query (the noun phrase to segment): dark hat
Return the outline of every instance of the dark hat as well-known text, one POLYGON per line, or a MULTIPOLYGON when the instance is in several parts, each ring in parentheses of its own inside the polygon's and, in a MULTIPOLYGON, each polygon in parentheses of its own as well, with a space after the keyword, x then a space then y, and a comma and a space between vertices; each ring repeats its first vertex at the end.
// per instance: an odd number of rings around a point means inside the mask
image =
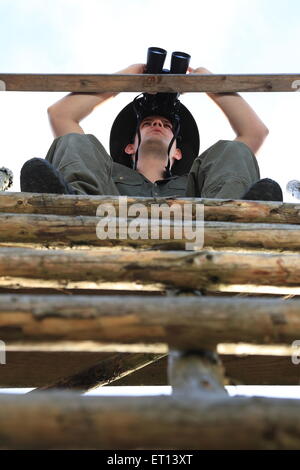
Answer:
MULTIPOLYGON (((182 152, 182 159, 175 161, 171 169, 173 175, 181 176, 189 172, 194 160, 199 154, 200 139, 197 125, 192 115, 186 107, 181 103, 179 103, 178 112, 180 123, 180 128, 179 137, 177 140, 177 146, 182 152)), ((114 161, 130 168, 132 162, 128 154, 125 153, 124 149, 128 143, 132 142, 136 133, 137 127, 137 118, 132 101, 120 112, 113 123, 110 135, 110 153, 114 161)), ((168 113, 156 111, 157 112, 148 113, 142 116, 142 119, 150 115, 160 115, 169 119, 168 113)))

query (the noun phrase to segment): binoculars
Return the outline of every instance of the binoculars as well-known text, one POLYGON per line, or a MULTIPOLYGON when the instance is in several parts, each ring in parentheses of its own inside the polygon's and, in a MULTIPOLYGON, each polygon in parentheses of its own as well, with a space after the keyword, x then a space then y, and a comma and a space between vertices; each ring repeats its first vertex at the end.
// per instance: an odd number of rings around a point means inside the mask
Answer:
MULTIPOLYGON (((178 122, 178 110, 180 104, 178 98, 180 93, 158 93, 154 94, 144 93, 142 98, 135 106, 135 110, 138 117, 140 118, 147 115, 156 114, 163 115, 169 118, 172 122, 176 119, 178 122)), ((147 55, 147 61, 145 73, 150 74, 163 74, 167 73, 176 74, 185 74, 188 68, 191 56, 183 52, 172 52, 170 70, 163 68, 167 53, 166 50, 156 47, 149 47, 147 55)))
MULTIPOLYGON (((155 94, 143 93, 141 97, 136 97, 133 102, 133 107, 136 117, 136 131, 139 138, 139 145, 141 140, 139 126, 142 119, 151 115, 159 115, 168 118, 172 124, 173 136, 168 148, 168 155, 175 139, 180 139, 179 133, 180 129, 180 108, 179 93, 157 93, 155 94)), ((177 51, 172 53, 170 70, 163 69, 167 51, 163 49, 155 47, 149 47, 147 55, 147 62, 145 70, 145 74, 160 74, 164 73, 179 74, 185 74, 188 68, 190 59, 190 55, 177 51)), ((136 150, 134 165, 133 169, 136 170, 138 157, 138 150, 136 150)), ((171 176, 170 165, 170 159, 168 159, 168 164, 166 168, 167 175, 171 176)))
POLYGON ((163 69, 163 67, 167 53, 167 51, 163 49, 155 47, 148 48, 146 69, 145 73, 150 74, 160 74, 164 73, 179 74, 185 74, 188 68, 191 56, 183 52, 179 52, 177 51, 172 53, 170 70, 163 69))

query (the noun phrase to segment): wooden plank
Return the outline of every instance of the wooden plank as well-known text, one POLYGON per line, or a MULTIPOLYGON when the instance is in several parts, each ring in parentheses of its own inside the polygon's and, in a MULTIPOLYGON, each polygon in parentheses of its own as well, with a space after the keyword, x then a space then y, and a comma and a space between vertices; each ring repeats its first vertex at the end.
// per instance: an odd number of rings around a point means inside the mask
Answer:
POLYGON ((31 343, 81 341, 128 344, 167 344, 176 349, 189 350, 210 349, 220 343, 283 344, 291 345, 295 339, 300 338, 300 300, 219 298, 209 297, 150 297, 145 304, 145 298, 127 297, 125 303, 123 296, 108 297, 24 296, 2 295, 0 307, 0 338, 8 344, 21 344, 31 343))
MULTIPOLYGON (((227 200, 196 198, 178 198, 166 197, 168 198, 127 197, 127 204, 128 208, 137 203, 142 203, 147 209, 150 215, 152 204, 168 204, 169 206, 175 203, 181 206, 188 204, 192 204, 192 211, 193 219, 195 219, 196 210, 196 204, 204 204, 205 221, 214 221, 243 222, 259 223, 296 224, 300 224, 300 203, 294 203, 268 202, 257 201, 227 200)), ((31 193, 8 192, 6 193, 0 193, 0 213, 41 214, 66 215, 73 216, 95 216, 97 209, 100 204, 111 204, 114 208, 116 212, 116 216, 119 216, 119 196, 59 195, 31 193)))
POLYGON ((137 233, 142 232, 141 238, 133 239, 130 233, 132 220, 118 218, 114 219, 116 230, 115 234, 104 240, 98 238, 97 226, 105 217, 41 215, 31 214, 22 215, 18 214, 0 214, 0 243, 25 243, 36 244, 39 248, 43 244, 50 246, 72 246, 76 245, 114 247, 127 247, 146 248, 165 250, 184 250, 187 244, 191 242, 191 235, 197 242, 196 233, 203 233, 205 247, 261 248, 279 250, 300 250, 300 225, 286 224, 271 224, 220 222, 206 222, 202 224, 201 220, 191 225, 189 221, 185 221, 182 213, 178 221, 163 219, 143 219, 139 217, 134 220, 140 224, 137 233), (158 232, 153 236, 153 229, 158 232), (124 230, 127 235, 123 238, 124 230))
POLYGON ((118 289, 131 283, 138 287, 144 285, 153 286, 166 286, 179 289, 206 289, 212 291, 217 291, 236 288, 259 289, 272 287, 274 292, 276 287, 285 289, 286 293, 295 293, 299 291, 300 275, 299 254, 278 254, 258 252, 245 253, 241 252, 228 252, 204 250, 200 252, 178 251, 136 250, 114 250, 101 248, 74 250, 44 250, 20 248, 0 248, 0 286, 6 287, 17 282, 20 287, 25 287, 28 281, 33 288, 39 286, 40 281, 47 283, 47 287, 66 287, 70 281, 74 283, 68 287, 81 287, 81 283, 90 288, 112 285, 118 289))
POLYGON ((83 397, 74 392, 42 392, 20 396, 8 395, 0 396, 0 413, 1 449, 187 449, 252 449, 300 449, 300 413, 298 400, 265 398, 231 397, 220 395, 204 400, 190 400, 186 402, 169 397, 83 397))
POLYGON ((300 74, 216 74, 202 75, 197 74, 179 75, 168 74, 158 75, 150 75, 146 74, 140 75, 104 74, 30 74, 0 74, 0 91, 12 91, 79 92, 137 92, 236 92, 297 92, 300 85, 300 74))

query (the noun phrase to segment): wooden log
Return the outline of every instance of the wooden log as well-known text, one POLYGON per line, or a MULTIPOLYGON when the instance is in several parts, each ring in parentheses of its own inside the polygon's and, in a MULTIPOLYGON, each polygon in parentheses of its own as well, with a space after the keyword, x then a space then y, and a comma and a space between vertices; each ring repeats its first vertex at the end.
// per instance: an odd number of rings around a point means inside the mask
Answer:
POLYGON ((281 255, 257 252, 250 253, 207 251, 196 252, 180 251, 114 251, 109 249, 67 250, 38 250, 22 248, 0 248, 0 285, 8 287, 9 282, 16 278, 20 287, 26 285, 26 280, 34 281, 35 288, 43 280, 51 287, 58 285, 64 287, 68 281, 74 281, 79 288, 81 282, 86 284, 90 282, 98 286, 110 284, 118 288, 119 283, 134 283, 138 285, 165 286, 186 289, 206 289, 214 291, 229 288, 233 285, 245 286, 249 285, 258 289, 262 286, 282 287, 291 289, 292 294, 299 288, 300 277, 299 254, 285 254, 281 255))
MULTIPOLYGON (((225 200, 197 198, 175 198, 169 197, 163 198, 131 197, 127 197, 127 202, 128 208, 137 203, 142 203, 147 209, 150 215, 152 204, 166 204, 171 205, 175 203, 181 206, 185 204, 192 204, 193 219, 196 213, 195 209, 197 204, 204 204, 204 208, 205 220, 210 221, 245 222, 259 223, 300 224, 300 203, 265 202, 259 201, 225 200)), ((100 204, 110 204, 115 208, 116 216, 119 216, 119 196, 60 195, 48 194, 9 192, 4 194, 0 194, 0 212, 4 213, 39 214, 95 216, 97 209, 100 204)))
POLYGON ((0 238, 0 243, 27 243, 36 244, 40 247, 43 242, 48 246, 71 246, 80 244, 90 246, 121 247, 119 246, 168 250, 184 250, 187 244, 191 243, 191 235, 195 234, 193 239, 197 242, 196 230, 204 234, 204 246, 214 247, 253 248, 260 248, 278 250, 300 250, 300 225, 244 223, 220 222, 204 222, 203 227, 200 221, 192 225, 183 220, 139 219, 143 233, 140 238, 134 239, 128 234, 123 240, 122 233, 130 234, 131 220, 116 218, 114 222, 116 229, 115 234, 106 239, 99 239, 97 235, 97 224, 104 219, 99 217, 75 216, 39 215, 0 214, 0 223, 1 227, 0 238), (154 225, 157 230, 157 237, 151 235, 154 225))
POLYGON ((225 381, 224 370, 221 362, 218 356, 215 352, 206 350, 198 351, 181 351, 171 350, 168 356, 168 382, 172 387, 172 394, 177 397, 186 400, 190 397, 203 399, 203 394, 212 393, 223 394, 227 393, 224 387, 225 381))
POLYGON ((235 92, 297 92, 300 84, 300 74, 245 74, 241 75, 223 74, 192 74, 184 75, 168 74, 156 75, 144 74, 140 75, 136 74, 125 75, 121 74, 84 74, 0 74, 0 91, 15 91, 76 92, 130 92, 235 92))
POLYGON ((205 450, 216 449, 255 449, 259 450, 300 449, 300 413, 298 400, 283 399, 235 397, 208 397, 204 400, 190 400, 186 402, 169 397, 83 397, 73 392, 42 392, 22 396, 6 395, 0 396, 0 413, 1 449, 197 449, 205 450))
POLYGON ((0 338, 8 344, 17 342, 40 343, 66 341, 96 341, 104 343, 140 344, 169 344, 175 349, 197 350, 223 343, 284 344, 290 345, 300 337, 300 300, 218 298, 200 297, 180 297, 176 298, 150 297, 145 304, 145 298, 127 297, 125 302, 123 297, 89 297, 79 296, 75 297, 55 296, 20 296, 2 295, 0 307, 0 338))
POLYGON ((33 392, 57 389, 72 390, 83 393, 98 387, 101 386, 109 385, 113 382, 151 364, 165 356, 166 355, 142 354, 123 354, 115 354, 108 357, 86 369, 81 370, 75 374, 63 377, 56 381, 50 382, 34 391, 33 392))
MULTIPOLYGON (((74 340, 66 341, 58 339, 47 341, 43 339, 31 341, 25 340, 10 340, 5 343, 6 352, 15 351, 27 353, 36 352, 54 352, 63 353, 67 352, 78 353, 84 352, 99 353, 111 353, 150 354, 159 354, 164 355, 168 353, 168 345, 165 343, 130 343, 112 342, 108 342, 89 340, 90 341, 74 340)), ((284 354, 289 353, 291 348, 285 347, 284 354)), ((232 344, 231 346, 230 352, 233 353, 232 344)), ((276 348, 276 352, 278 347, 273 345, 272 348, 276 348)), ((255 346, 260 350, 262 346, 255 346)))

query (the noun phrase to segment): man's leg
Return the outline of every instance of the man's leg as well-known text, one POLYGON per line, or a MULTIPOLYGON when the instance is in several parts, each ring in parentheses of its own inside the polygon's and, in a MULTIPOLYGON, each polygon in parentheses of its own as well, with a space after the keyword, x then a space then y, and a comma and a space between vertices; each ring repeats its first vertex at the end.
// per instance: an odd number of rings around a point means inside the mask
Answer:
POLYGON ((195 160, 190 171, 187 186, 187 197, 198 197, 228 199, 240 199, 247 191, 250 187, 260 179, 260 172, 256 158, 248 146, 241 142, 235 141, 220 140, 197 158, 195 160))
POLYGON ((55 139, 46 156, 46 160, 53 165, 54 168, 60 172, 67 183, 70 184, 77 194, 110 195, 120 195, 111 177, 112 173, 113 160, 95 136, 91 135, 71 133, 55 139))

